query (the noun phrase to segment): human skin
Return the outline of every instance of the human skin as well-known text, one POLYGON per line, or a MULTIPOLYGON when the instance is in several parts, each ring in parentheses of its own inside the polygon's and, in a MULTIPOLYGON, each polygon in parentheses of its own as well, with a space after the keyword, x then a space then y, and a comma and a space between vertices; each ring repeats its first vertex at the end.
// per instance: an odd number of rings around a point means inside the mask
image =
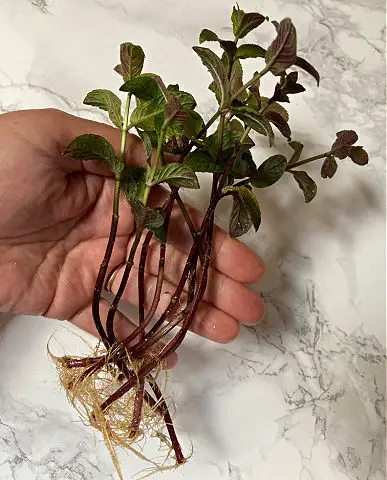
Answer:
MULTIPOLYGON (((75 160, 62 155, 68 143, 76 136, 87 133, 102 135, 119 151, 121 132, 107 125, 79 118, 57 110, 28 110, 2 114, 0 120, 0 311, 32 315, 42 315, 50 318, 67 320, 89 333, 97 335, 91 313, 91 302, 96 278, 108 239, 112 209, 114 181, 106 166, 97 162, 75 160)), ((209 287, 201 303, 192 326, 193 332, 220 343, 226 343, 236 338, 240 324, 252 325, 260 321, 264 312, 264 302, 246 285, 260 281, 264 271, 262 260, 244 244, 230 237, 220 229, 215 229, 213 251, 209 277, 209 287)), ((192 239, 180 212, 177 207, 172 214, 169 230, 165 273, 166 278, 161 297, 159 312, 165 307, 179 279, 179 275, 185 263, 192 239)), ((135 223, 128 203, 122 198, 120 205, 120 220, 115 246, 110 265, 110 270, 125 258, 133 240, 135 223)), ((157 241, 151 244, 149 259, 146 266, 147 299, 151 300, 156 280, 158 262, 157 241)), ((146 165, 141 141, 135 135, 129 135, 125 158, 128 165, 146 165)), ((123 338, 134 328, 132 322, 120 313, 116 318, 115 330, 118 337, 123 338)), ((137 299, 135 275, 123 295, 123 301, 136 305, 137 299)), ((150 197, 151 204, 159 204, 167 193, 159 186, 150 197)), ((109 305, 105 301, 101 305, 101 318, 105 317, 109 305)), ((190 208, 190 213, 196 223, 201 219, 197 211, 190 208)), ((112 286, 114 292, 120 279, 119 271, 112 286)), ((171 367, 177 362, 175 354, 168 362, 171 367)))

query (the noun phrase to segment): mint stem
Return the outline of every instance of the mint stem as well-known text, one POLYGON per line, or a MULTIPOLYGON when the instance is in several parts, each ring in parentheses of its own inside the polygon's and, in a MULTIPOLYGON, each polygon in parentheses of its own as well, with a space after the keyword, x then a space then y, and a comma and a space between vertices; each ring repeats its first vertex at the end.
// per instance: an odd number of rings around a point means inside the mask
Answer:
POLYGON ((337 150, 333 150, 328 152, 311 157, 293 164, 287 165, 289 166, 285 169, 288 171, 296 167, 312 162, 316 160, 324 158, 330 155, 336 151, 337 150))

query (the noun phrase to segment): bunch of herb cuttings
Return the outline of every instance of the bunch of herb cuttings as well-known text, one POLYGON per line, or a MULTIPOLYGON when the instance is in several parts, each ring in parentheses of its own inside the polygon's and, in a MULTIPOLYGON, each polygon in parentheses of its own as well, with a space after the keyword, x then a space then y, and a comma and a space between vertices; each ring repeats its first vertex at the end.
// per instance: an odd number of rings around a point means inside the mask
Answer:
POLYGON ((221 198, 232 196, 229 232, 232 237, 239 237, 253 228, 257 231, 262 221, 258 198, 260 190, 276 183, 285 175, 292 175, 308 204, 317 194, 317 185, 304 168, 310 163, 321 160, 321 177, 332 178, 345 158, 358 165, 368 164, 368 155, 362 146, 355 145, 358 139, 355 131, 339 131, 331 147, 324 152, 304 159, 302 143, 292 139, 288 113, 283 105, 306 89, 299 83, 299 70, 306 71, 319 85, 320 75, 308 61, 297 55, 296 29, 289 18, 272 22, 274 40, 267 46, 245 42, 246 35, 270 20, 259 13, 249 12, 234 7, 231 18, 234 38, 226 41, 207 28, 200 33, 199 44, 207 42, 222 50, 221 58, 211 48, 200 46, 192 47, 213 78, 209 88, 215 95, 219 107, 206 123, 198 112, 195 98, 175 84, 166 86, 158 74, 143 73, 145 55, 140 46, 125 42, 120 48, 120 63, 114 69, 124 79, 120 91, 125 93, 124 107, 117 94, 105 89, 92 90, 83 102, 107 111, 111 121, 123 134, 119 153, 103 136, 88 134, 77 137, 68 146, 64 154, 78 160, 104 162, 116 178, 109 239, 96 281, 92 304, 93 320, 101 341, 88 357, 53 357, 69 400, 79 411, 84 421, 101 431, 119 473, 123 479, 114 447, 125 447, 150 463, 152 473, 183 464, 186 460, 173 425, 170 401, 165 398, 166 360, 181 344, 192 324, 207 287, 214 228, 214 215, 221 198), (192 234, 192 243, 177 286, 170 296, 167 306, 160 310, 159 305, 165 279, 165 267, 171 212, 177 205, 192 234), (133 242, 124 264, 121 281, 104 319, 101 314, 102 290, 108 289, 119 265, 111 265, 119 221, 120 192, 130 204, 136 225, 133 242), (119 303, 129 281, 138 283, 138 326, 126 339, 116 337, 115 322, 119 303), (197 227, 180 195, 180 188, 199 189, 198 171, 212 175, 212 186, 207 208, 197 227), (256 135, 266 137, 269 150, 277 134, 288 139, 290 155, 271 155, 257 166, 251 152, 256 135), (142 167, 129 167, 125 162, 125 151, 128 134, 134 128, 142 140, 148 164, 142 167), (158 268, 156 285, 149 299, 145 271, 151 242, 157 242, 158 268), (163 458, 159 461, 144 457, 143 446, 153 436, 160 441, 163 458), (149 206, 151 190, 161 185, 167 190, 166 201, 157 206, 149 206), (261 96, 261 84, 267 76, 274 76, 278 81, 270 97, 261 96), (256 73, 246 80, 243 74, 243 59, 256 59, 256 73), (134 260, 137 249, 140 258, 134 279, 134 260), (163 341, 163 348, 154 348, 163 341))

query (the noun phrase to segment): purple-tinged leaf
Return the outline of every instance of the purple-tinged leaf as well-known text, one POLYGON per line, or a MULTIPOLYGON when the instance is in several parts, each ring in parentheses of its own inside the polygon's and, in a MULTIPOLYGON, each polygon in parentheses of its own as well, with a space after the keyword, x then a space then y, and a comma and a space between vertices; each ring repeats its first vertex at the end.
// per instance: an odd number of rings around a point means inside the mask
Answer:
POLYGON ((293 85, 297 83, 298 79, 298 72, 296 71, 292 72, 291 71, 288 75, 284 76, 283 81, 281 81, 281 83, 283 87, 283 89, 285 89, 291 85, 293 85))
POLYGON ((147 159, 147 162, 150 166, 151 160, 151 158, 153 150, 152 143, 151 139, 149 135, 146 131, 141 131, 143 130, 136 129, 137 133, 140 137, 142 141, 146 155, 147 159))
POLYGON ((335 174, 337 170, 338 166, 336 161, 334 157, 330 154, 325 160, 322 165, 321 170, 321 177, 324 178, 332 178, 335 174))
POLYGON ((233 204, 229 224, 229 232, 230 236, 236 238, 241 236, 248 232, 251 228, 253 226, 251 218, 241 195, 235 194, 233 197, 233 204))
POLYGON ((126 42, 120 45, 120 58, 121 64, 114 69, 120 73, 123 77, 125 81, 130 79, 136 76, 140 75, 143 67, 145 56, 143 51, 141 47, 133 44, 129 42, 126 42))
POLYGON ((119 64, 114 67, 114 71, 119 74, 119 75, 123 77, 124 73, 123 75, 123 70, 121 64, 119 64))
POLYGON ((301 84, 297 83, 293 85, 289 85, 286 90, 285 89, 286 94, 295 94, 304 92, 306 90, 301 84))
POLYGON ((290 159, 288 163, 288 165, 294 164, 295 163, 299 161, 301 154, 303 150, 304 146, 303 144, 297 141, 291 141, 287 144, 294 150, 294 153, 290 159))
POLYGON ((317 185, 309 175, 304 171, 295 171, 291 172, 298 185, 303 192, 306 204, 314 199, 316 195, 317 191, 317 185))
MULTIPOLYGON (((249 88, 249 90, 252 94, 253 95, 252 100, 255 101, 257 109, 260 110, 262 105, 261 99, 260 90, 259 86, 255 85, 251 85, 249 88)), ((248 100, 248 104, 252 106, 253 106, 251 101, 250 103, 248 100)))
POLYGON ((164 109, 165 122, 169 124, 173 121, 180 110, 180 106, 178 96, 171 92, 168 92, 168 93, 164 109))
MULTIPOLYGON (((240 89, 243 85, 243 71, 242 66, 240 60, 236 59, 233 63, 231 72, 230 81, 230 94, 232 95, 240 89)), ((246 90, 239 95, 238 100, 243 101, 246 97, 246 90)))
POLYGON ((204 47, 193 47, 193 49, 199 56, 202 62, 207 68, 212 76, 214 81, 216 85, 219 89, 221 93, 221 106, 225 104, 228 100, 230 95, 230 84, 222 62, 220 58, 213 52, 209 49, 204 47))
POLYGON ((280 114, 276 112, 271 110, 267 110, 264 115, 265 118, 274 125, 275 125, 282 135, 289 140, 291 136, 291 130, 289 125, 287 121, 280 114))
POLYGON ((335 133, 337 137, 331 148, 332 154, 336 157, 340 159, 344 159, 349 156, 351 150, 351 146, 358 141, 358 136, 355 131, 349 130, 346 130, 335 133))
POLYGON ((271 65, 271 69, 275 74, 279 74, 295 63, 297 56, 297 42, 296 31, 294 26, 289 18, 285 18, 279 25, 276 38, 267 50, 266 57, 266 61, 267 65, 271 65))
POLYGON ((233 41, 223 40, 219 40, 219 44, 226 54, 229 62, 233 60, 236 53, 237 49, 236 43, 233 41))
POLYGON ((231 212, 229 231, 231 236, 236 237, 240 236, 248 232, 253 225, 256 232, 258 230, 261 222, 261 214, 259 205, 256 196, 245 186, 228 186, 223 189, 223 193, 232 194, 234 199, 232 213, 231 212))
POLYGON ((315 78, 316 82, 318 87, 320 83, 320 76, 317 70, 306 60, 300 57, 296 57, 295 65, 301 68, 315 78))
POLYGON ((290 103, 290 100, 287 94, 283 91, 281 86, 280 84, 276 84, 274 93, 272 99, 274 101, 279 102, 290 103))
POLYGON ((256 28, 263 23, 267 19, 262 15, 254 12, 246 13, 242 10, 234 7, 231 18, 233 26, 233 32, 236 39, 240 39, 246 36, 250 32, 256 28))
POLYGON ((283 118, 287 123, 289 120, 289 115, 287 111, 283 106, 276 102, 271 101, 270 99, 266 97, 262 97, 261 100, 262 107, 266 113, 266 111, 271 111, 276 113, 283 117, 283 118))
POLYGON ((367 164, 368 164, 369 160, 368 154, 367 153, 362 146, 356 146, 351 148, 350 157, 355 164, 363 166, 367 164))
POLYGON ((243 16, 235 34, 236 38, 240 39, 246 36, 250 32, 262 24, 266 19, 264 16, 258 13, 245 13, 243 16))

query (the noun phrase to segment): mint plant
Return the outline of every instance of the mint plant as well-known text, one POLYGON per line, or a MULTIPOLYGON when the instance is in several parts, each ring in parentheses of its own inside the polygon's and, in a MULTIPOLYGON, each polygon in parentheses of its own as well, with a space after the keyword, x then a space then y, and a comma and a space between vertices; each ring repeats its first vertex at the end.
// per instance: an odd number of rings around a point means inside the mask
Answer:
MULTIPOLYGON (((217 98, 218 108, 206 123, 198 112, 195 98, 176 84, 166 86, 157 74, 143 72, 145 56, 142 47, 126 42, 120 46, 120 63, 114 69, 124 79, 120 91, 125 93, 125 106, 114 92, 102 89, 94 90, 86 96, 84 103, 107 111, 111 122, 123 133, 119 155, 105 137, 89 134, 79 136, 70 143, 64 153, 75 159, 99 161, 107 164, 116 179, 110 236, 96 281, 92 305, 94 322, 101 341, 93 354, 87 357, 67 357, 55 358, 68 397, 86 421, 101 431, 119 472, 119 466, 114 450, 114 445, 125 446, 145 459, 140 442, 155 435, 166 448, 165 456, 171 468, 184 463, 186 459, 177 438, 170 411, 159 382, 165 370, 165 359, 180 346, 192 323, 207 286, 216 206, 223 197, 231 196, 233 200, 228 232, 234 237, 242 236, 252 228, 258 231, 261 221, 259 202, 255 193, 278 182, 285 175, 291 175, 302 192, 306 203, 316 198, 317 184, 304 169, 309 163, 321 160, 321 178, 332 178, 336 173, 340 162, 347 158, 359 165, 368 164, 368 155, 362 146, 355 145, 359 136, 353 131, 339 131, 332 145, 323 153, 303 158, 303 145, 292 138, 288 114, 283 105, 290 102, 291 96, 302 93, 305 89, 299 82, 299 69, 308 72, 319 85, 320 75, 309 62, 297 55, 296 29, 289 18, 272 22, 274 41, 266 47, 253 43, 242 43, 247 35, 270 19, 258 13, 246 13, 237 6, 233 10, 231 18, 234 37, 226 41, 207 28, 200 33, 199 43, 217 44, 223 52, 221 58, 207 46, 192 47, 213 78, 209 88, 217 98), (156 319, 163 283, 170 216, 175 203, 179 207, 192 234, 192 243, 186 264, 180 273, 180 281, 163 313, 156 319), (108 289, 118 266, 110 266, 119 220, 120 191, 130 204, 136 223, 136 234, 126 261, 121 283, 110 305, 105 324, 101 319, 100 306, 103 289, 108 289), (132 274, 136 249, 141 251, 138 272, 139 325, 127 338, 119 340, 115 333, 115 319, 120 300, 132 274), (180 188, 199 189, 198 172, 206 172, 212 176, 212 188, 200 227, 196 228, 180 195, 180 188), (251 152, 254 145, 253 134, 267 137, 268 149, 273 145, 277 134, 285 137, 292 152, 289 158, 278 154, 270 156, 257 167, 251 152), (150 243, 153 238, 157 238, 159 259, 157 282, 151 306, 146 311, 145 304, 147 287, 144 274, 150 243), (148 163, 146 167, 130 167, 125 164, 125 150, 128 132, 134 128, 142 140, 148 163), (147 204, 152 188, 161 184, 168 190, 166 202, 153 208, 147 204), (260 87, 266 75, 274 75, 277 81, 271 97, 262 96, 260 87), (257 72, 247 80, 243 77, 243 59, 256 58, 257 72), (159 352, 153 347, 168 336, 165 346, 159 352), (175 154, 171 163, 169 154, 175 154)), ((150 461, 155 468, 168 468, 165 462, 160 465, 150 461)))

